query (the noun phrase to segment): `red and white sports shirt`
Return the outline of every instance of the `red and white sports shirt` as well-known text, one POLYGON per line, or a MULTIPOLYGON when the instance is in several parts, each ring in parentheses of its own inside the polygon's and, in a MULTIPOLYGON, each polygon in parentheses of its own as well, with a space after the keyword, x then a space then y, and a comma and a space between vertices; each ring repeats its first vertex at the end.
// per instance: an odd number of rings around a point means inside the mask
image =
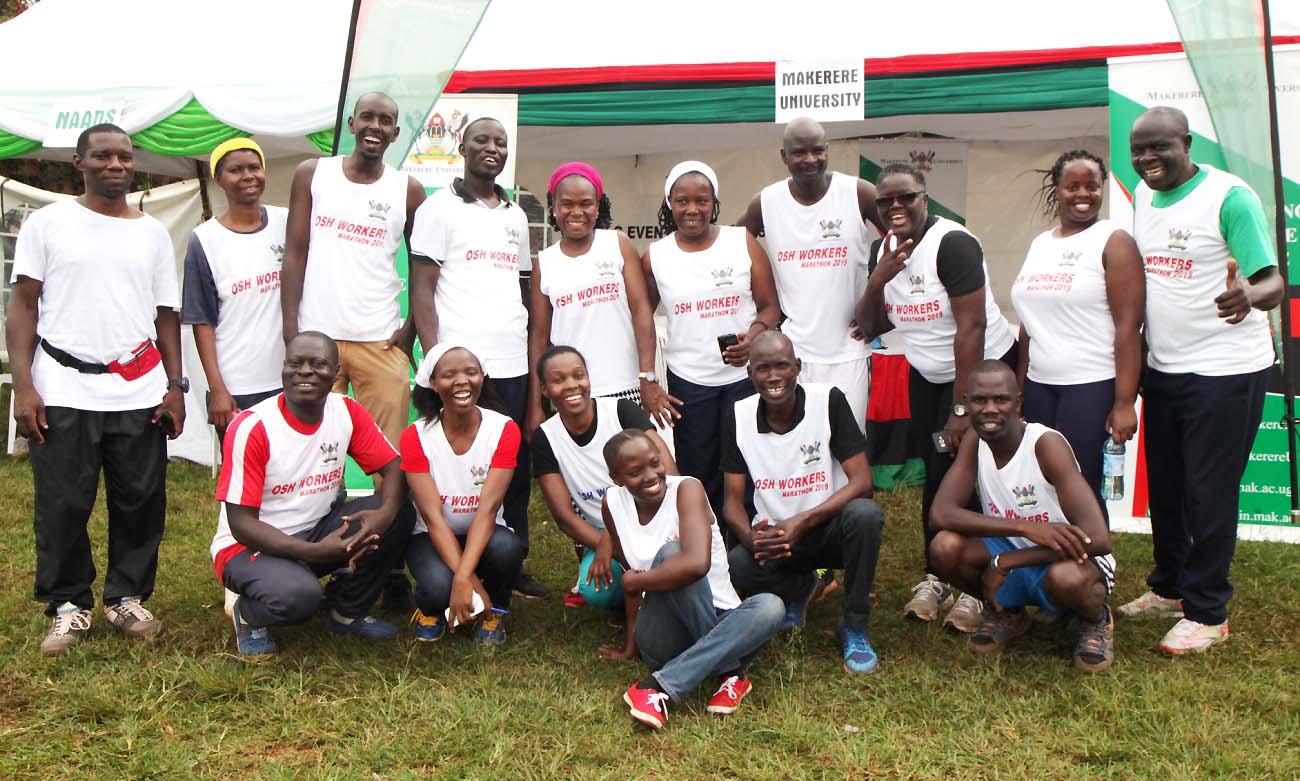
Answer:
MULTIPOLYGON (((443 517, 455 535, 466 535, 478 510, 482 488, 491 469, 516 467, 521 437, 519 427, 510 418, 494 411, 480 408, 482 418, 473 443, 464 454, 456 454, 448 441, 440 418, 433 421, 421 420, 410 425, 402 434, 400 444, 403 472, 426 473, 432 476, 441 497, 443 517)), ((428 530, 424 519, 419 513, 412 534, 420 534, 428 530)), ((498 507, 495 518, 498 524, 505 525, 502 508, 498 507)))

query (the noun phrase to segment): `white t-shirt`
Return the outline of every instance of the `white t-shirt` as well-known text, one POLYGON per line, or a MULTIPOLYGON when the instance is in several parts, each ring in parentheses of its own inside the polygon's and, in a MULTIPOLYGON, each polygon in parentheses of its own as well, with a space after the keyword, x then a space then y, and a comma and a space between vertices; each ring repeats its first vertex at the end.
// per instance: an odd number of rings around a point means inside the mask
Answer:
POLYGON ((550 342, 555 345, 569 345, 579 350, 586 360, 593 396, 609 395, 639 387, 639 364, 631 314, 624 282, 624 261, 619 242, 620 233, 612 230, 596 230, 589 252, 577 257, 568 257, 557 243, 539 253, 540 290, 551 301, 552 311, 550 342))
MULTIPOLYGON (((444 519, 455 535, 467 534, 478 509, 482 489, 491 468, 515 468, 520 444, 520 429, 510 418, 494 411, 480 408, 482 418, 473 443, 465 453, 456 455, 448 441, 440 418, 433 421, 421 420, 408 426, 401 437, 402 471, 431 474, 440 494, 444 519)), ((417 519, 412 534, 427 532, 426 521, 417 512, 417 519)), ((496 523, 504 526, 503 507, 497 507, 496 523)))
POLYGON ((487 374, 500 379, 528 374, 527 343, 528 316, 520 288, 520 277, 532 271, 527 217, 519 206, 504 199, 493 209, 477 200, 467 204, 450 187, 434 192, 415 213, 410 250, 439 264, 441 269, 434 299, 438 318, 438 342, 464 345, 479 358, 487 374))
POLYGON ((758 431, 757 419, 760 397, 756 394, 736 402, 734 408, 736 442, 754 485, 754 502, 757 513, 751 522, 756 524, 764 520, 777 523, 822 504, 835 492, 847 484, 847 478, 838 459, 830 451, 831 434, 829 398, 832 385, 800 384, 804 391, 805 404, 803 418, 791 430, 782 434, 758 431))
POLYGON ((1030 339, 1028 377, 1036 382, 1053 385, 1073 385, 1103 381, 1115 377, 1114 349, 1115 327, 1107 297, 1103 256, 1106 243, 1121 226, 1110 220, 1099 220, 1086 229, 1067 237, 1055 236, 1055 229, 1043 232, 1033 240, 1024 263, 1012 286, 1011 295, 1013 305, 1030 339))
POLYGON ((259 508, 258 519, 290 536, 311 528, 329 512, 343 482, 345 456, 352 456, 365 472, 374 473, 398 456, 368 413, 356 401, 338 394, 329 394, 321 421, 314 425, 299 420, 288 410, 282 393, 241 412, 231 423, 224 440, 224 458, 215 497, 222 504, 217 529, 209 551, 214 558, 224 549, 237 543, 230 531, 224 502, 259 508))
MULTIPOLYGON (((666 490, 662 505, 654 517, 645 526, 640 523, 634 500, 628 489, 618 486, 611 487, 606 494, 606 500, 624 556, 633 570, 650 570, 660 549, 668 542, 679 540, 680 532, 677 494, 680 484, 687 480, 698 480, 694 477, 665 475, 666 490)), ((715 608, 723 610, 735 609, 741 601, 730 580, 727 554, 717 523, 710 510, 711 549, 709 570, 706 575, 711 590, 715 608)))
POLYGON ((560 470, 560 474, 580 516, 597 529, 605 529, 601 508, 602 500, 612 483, 603 455, 604 445, 623 429, 618 412, 618 398, 596 398, 592 400, 596 407, 596 430, 586 445, 579 445, 565 427, 559 415, 553 415, 540 425, 560 470))
POLYGON ((320 331, 337 340, 368 342, 388 340, 401 323, 398 295, 403 287, 395 266, 405 227, 409 176, 385 165, 381 179, 368 185, 350 181, 343 172, 343 156, 319 159, 311 182, 312 208, 307 264, 299 313, 299 329, 320 331))
POLYGON ((1146 334, 1149 366, 1161 372, 1222 376, 1255 372, 1270 367, 1274 361, 1274 349, 1266 313, 1252 308, 1243 321, 1232 326, 1218 316, 1214 298, 1225 290, 1229 248, 1220 231, 1220 212, 1225 198, 1233 187, 1247 187, 1243 181, 1235 176, 1202 164, 1208 175, 1193 191, 1171 206, 1155 208, 1152 190, 1143 182, 1134 190, 1134 237, 1143 256, 1146 275, 1146 334))
POLYGON ((857 178, 833 171, 828 191, 816 204, 802 205, 791 196, 788 178, 769 185, 759 193, 767 247, 782 311, 787 317, 780 329, 791 339, 801 360, 823 363, 840 363, 869 357, 869 344, 851 337, 854 308, 866 281, 869 255, 869 232, 861 216, 857 195, 857 178))
MULTIPOLYGON (((1039 438, 1048 432, 1060 436, 1059 432, 1041 424, 1027 422, 1020 447, 1008 462, 999 470, 989 445, 978 439, 977 472, 979 493, 984 514, 992 517, 1032 523, 1069 523, 1061 507, 1056 489, 1043 474, 1035 450, 1039 438)), ((1114 582, 1115 562, 1112 554, 1094 558, 1109 584, 1114 582)), ((1034 543, 1021 536, 1007 536, 1006 540, 1016 548, 1034 547, 1034 543)))
POLYGON ((720 226, 716 240, 706 249, 686 253, 678 247, 675 233, 653 242, 649 248, 652 270, 665 313, 668 331, 665 360, 670 371, 693 384, 715 387, 731 384, 747 377, 745 368, 731 366, 723 362, 717 339, 720 335, 745 333, 758 316, 751 290, 751 265, 745 229, 735 226, 720 226))
MULTIPOLYGON (((930 383, 940 384, 954 382, 956 370, 954 346, 957 327, 947 291, 938 273, 938 253, 943 237, 953 231, 970 232, 957 223, 940 216, 913 249, 905 267, 885 286, 884 297, 887 316, 902 341, 908 362, 930 383)), ((1011 348, 1016 338, 995 302, 988 282, 987 262, 982 260, 985 281, 984 292, 986 316, 983 358, 998 359, 1011 348)), ((888 248, 881 242, 878 259, 888 248)))
POLYGON ((264 205, 265 226, 251 233, 232 232, 213 217, 195 229, 186 259, 184 324, 214 325, 218 365, 222 379, 231 395, 257 394, 282 387, 281 372, 284 354, 280 292, 286 230, 287 208, 264 205), (216 313, 206 311, 216 304, 216 313), (215 302, 197 300, 215 298, 215 302), (210 281, 210 292, 204 289, 210 281))
MULTIPOLYGON (((158 307, 180 309, 175 252, 165 226, 148 214, 134 219, 104 216, 71 199, 52 203, 36 211, 25 223, 18 234, 11 283, 23 276, 42 282, 36 331, 39 338, 85 362, 105 364, 124 358, 146 340, 157 340, 155 322, 158 307)), ((97 411, 122 411, 157 407, 166 393, 166 373, 161 362, 145 375, 129 381, 116 374, 85 374, 59 364, 38 345, 32 363, 32 380, 45 405, 97 411)))

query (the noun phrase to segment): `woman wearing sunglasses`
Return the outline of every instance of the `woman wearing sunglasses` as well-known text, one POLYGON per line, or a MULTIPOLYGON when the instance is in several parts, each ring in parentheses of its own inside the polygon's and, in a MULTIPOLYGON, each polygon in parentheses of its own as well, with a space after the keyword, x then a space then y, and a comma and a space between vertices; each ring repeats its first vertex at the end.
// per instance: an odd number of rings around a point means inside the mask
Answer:
MULTIPOLYGON (((979 241, 960 223, 929 213, 923 173, 908 164, 892 164, 885 167, 876 182, 878 210, 888 233, 871 247, 871 273, 857 309, 857 322, 869 338, 891 330, 900 336, 910 368, 909 403, 915 435, 934 439, 925 443, 927 465, 921 512, 926 548, 926 575, 916 586, 903 614, 909 619, 929 622, 955 598, 951 588, 934 576, 928 550, 934 535, 928 520, 931 504, 956 452, 972 425, 962 398, 954 398, 954 386, 964 388, 969 371, 983 358, 1001 359, 1013 368, 1017 365, 1015 334, 995 303, 987 282, 988 275, 979 241)), ((944 625, 963 632, 973 631, 979 624, 983 606, 974 595, 965 594, 944 620, 944 625)))

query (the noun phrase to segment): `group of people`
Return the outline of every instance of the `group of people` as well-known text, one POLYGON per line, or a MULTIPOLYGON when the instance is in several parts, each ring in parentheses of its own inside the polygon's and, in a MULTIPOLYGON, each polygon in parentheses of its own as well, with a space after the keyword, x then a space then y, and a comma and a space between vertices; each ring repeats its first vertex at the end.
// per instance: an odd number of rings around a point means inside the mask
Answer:
POLYGON ((708 164, 686 160, 665 177, 660 238, 641 254, 616 230, 599 172, 583 162, 560 165, 547 184, 548 216, 561 238, 531 261, 526 217, 496 182, 510 152, 504 127, 489 117, 469 122, 463 133, 464 176, 433 195, 382 161, 399 132, 395 102, 374 92, 359 99, 347 124, 357 143, 349 155, 304 162, 294 174, 288 210, 262 205, 266 159, 251 139, 232 139, 214 149, 209 166, 228 208, 193 231, 181 295, 163 227, 125 203, 133 164, 130 137, 110 124, 84 131, 74 158, 87 192, 36 212, 19 234, 8 328, 18 426, 31 441, 37 558, 35 595, 54 622, 40 649, 51 656, 76 646, 91 629, 94 572, 86 526, 102 467, 109 506, 109 570, 103 594, 107 622, 130 638, 154 636, 163 625, 148 609, 165 515, 165 441, 185 426, 179 326, 190 323, 209 387, 208 416, 222 440, 218 527, 210 548, 241 654, 274 653, 273 628, 324 613, 327 631, 366 638, 395 638, 398 628, 369 614, 384 589, 414 578, 414 638, 428 643, 465 624, 485 646, 504 643, 511 596, 546 597, 548 589, 526 574, 530 478, 576 551, 577 583, 564 602, 622 614, 626 639, 598 649, 607 660, 643 659, 653 671, 623 694, 632 717, 655 728, 667 722, 667 704, 716 677, 710 712, 732 713, 752 687, 745 668, 776 632, 801 625, 823 570, 842 571, 844 597, 838 635, 846 671, 870 674, 879 664, 868 633, 884 516, 875 502, 865 434, 872 338, 894 330, 910 365, 908 400, 912 424, 933 431, 921 511, 926 569, 903 613, 966 632, 975 653, 994 653, 1027 628, 1027 606, 1080 617, 1075 666, 1097 672, 1112 664, 1114 562, 1100 488, 1103 441, 1132 438, 1141 387, 1148 438, 1160 445, 1148 466, 1155 561, 1148 592, 1116 612, 1181 618, 1160 643, 1170 653, 1196 652, 1225 641, 1238 484, 1259 422, 1272 348, 1265 314, 1284 294, 1258 198, 1231 174, 1192 162, 1185 116, 1153 108, 1131 129, 1132 164, 1139 174, 1133 231, 1099 217, 1107 167, 1091 152, 1069 151, 1043 176, 1044 208, 1058 223, 1035 239, 1012 291, 1020 338, 994 303, 980 241, 959 223, 929 213, 923 172, 890 164, 874 183, 827 170, 827 133, 806 118, 786 126, 780 155, 791 175, 756 194, 735 226, 719 225, 720 181, 708 164), (375 479, 374 495, 349 500, 341 493, 346 455, 375 479), (401 318, 396 257, 403 240, 409 249, 409 317, 401 318), (665 377, 656 376, 655 309, 666 319, 665 377), (425 349, 411 390, 407 369, 416 336, 425 349))

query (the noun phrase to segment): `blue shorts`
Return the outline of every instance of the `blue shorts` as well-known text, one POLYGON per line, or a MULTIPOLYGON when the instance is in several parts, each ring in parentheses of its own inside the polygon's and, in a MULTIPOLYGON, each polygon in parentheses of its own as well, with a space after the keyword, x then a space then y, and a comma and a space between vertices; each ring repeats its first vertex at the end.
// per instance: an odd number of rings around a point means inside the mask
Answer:
MULTIPOLYGON (((1013 569, 996 592, 997 601, 1004 609, 1017 609, 1031 604, 1053 612, 1059 612, 1042 585, 1050 565, 1040 565, 1013 569)), ((992 557, 1004 552, 1018 550, 1006 537, 981 538, 992 557)))

